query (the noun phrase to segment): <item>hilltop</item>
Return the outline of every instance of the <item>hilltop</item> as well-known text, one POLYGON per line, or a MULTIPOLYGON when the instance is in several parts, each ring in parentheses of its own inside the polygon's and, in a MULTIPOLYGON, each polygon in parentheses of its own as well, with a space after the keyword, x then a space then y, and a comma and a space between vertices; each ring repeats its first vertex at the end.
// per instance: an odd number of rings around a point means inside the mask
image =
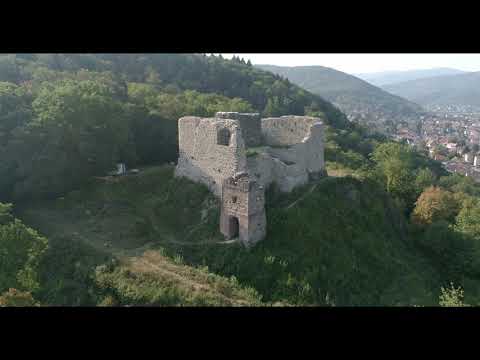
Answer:
POLYGON ((221 276, 211 275, 213 288, 220 288, 215 283, 223 283, 231 295, 229 302, 213 292, 211 304, 260 304, 259 298, 268 303, 287 303, 313 305, 388 305, 434 304, 439 285, 429 264, 416 257, 409 244, 405 220, 385 193, 376 187, 353 177, 327 178, 315 186, 307 185, 289 194, 281 194, 272 189, 267 195, 268 234, 266 239, 250 251, 235 243, 225 243, 218 229, 218 202, 205 187, 185 179, 174 179, 172 166, 144 169, 139 175, 120 178, 114 182, 97 180, 90 185, 56 200, 32 204, 17 211, 25 221, 57 241, 57 248, 65 248, 79 242, 100 253, 107 253, 123 259, 117 267, 106 266, 98 281, 108 284, 108 294, 115 294, 116 302, 159 303, 151 300, 153 288, 144 284, 158 284, 158 292, 172 282, 182 296, 187 296, 182 289, 192 288, 193 296, 208 282, 206 273, 195 268, 209 266, 207 270, 221 276))
POLYGON ((440 76, 414 80, 385 86, 383 88, 392 93, 418 103, 426 107, 439 106, 459 106, 472 107, 478 110, 480 107, 480 90, 478 85, 480 82, 480 72, 469 73, 456 75, 440 76))
POLYGON ((287 78, 294 83, 330 101, 351 118, 369 127, 387 133, 394 133, 398 125, 406 125, 416 130, 418 116, 424 111, 420 106, 402 98, 391 94, 356 77, 327 67, 317 66, 283 67, 268 65, 258 65, 257 67, 280 75, 287 78))

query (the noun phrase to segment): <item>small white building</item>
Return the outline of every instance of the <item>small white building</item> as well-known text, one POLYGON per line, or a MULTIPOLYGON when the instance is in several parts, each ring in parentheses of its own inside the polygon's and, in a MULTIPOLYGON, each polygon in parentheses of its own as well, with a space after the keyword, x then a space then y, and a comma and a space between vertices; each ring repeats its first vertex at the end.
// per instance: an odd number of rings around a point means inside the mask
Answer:
POLYGON ((116 174, 119 175, 123 175, 127 172, 126 169, 126 165, 123 163, 118 163, 117 165, 117 169, 116 174))
POLYGON ((464 162, 467 163, 473 163, 473 154, 469 153, 465 153, 467 154, 464 154, 464 162))
POLYGON ((117 163, 117 165, 116 169, 109 172, 108 173, 109 176, 118 176, 125 175, 127 172, 126 165, 123 163, 117 163))

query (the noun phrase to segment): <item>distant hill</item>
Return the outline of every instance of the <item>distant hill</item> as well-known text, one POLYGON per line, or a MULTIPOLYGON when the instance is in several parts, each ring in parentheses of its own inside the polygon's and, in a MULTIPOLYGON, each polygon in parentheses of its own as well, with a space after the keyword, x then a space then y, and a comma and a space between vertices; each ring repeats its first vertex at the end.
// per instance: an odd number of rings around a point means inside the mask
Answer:
POLYGON ((391 94, 356 77, 330 68, 319 66, 284 67, 269 65, 256 65, 261 69, 273 72, 287 78, 294 83, 313 93, 317 94, 331 102, 344 112, 352 120, 357 120, 371 128, 387 133, 394 132, 399 123, 409 124, 415 129, 415 121, 424 110, 418 105, 402 98, 391 94))
POLYGON ((449 68, 434 68, 432 69, 409 70, 405 71, 391 71, 371 73, 353 74, 353 75, 370 83, 376 86, 383 86, 407 81, 438 76, 454 75, 467 73, 460 70, 449 68))
POLYGON ((392 93, 406 98, 410 100, 428 107, 436 105, 445 106, 453 105, 480 108, 480 72, 475 72, 458 75, 440 76, 416 80, 385 86, 384 89, 392 93))

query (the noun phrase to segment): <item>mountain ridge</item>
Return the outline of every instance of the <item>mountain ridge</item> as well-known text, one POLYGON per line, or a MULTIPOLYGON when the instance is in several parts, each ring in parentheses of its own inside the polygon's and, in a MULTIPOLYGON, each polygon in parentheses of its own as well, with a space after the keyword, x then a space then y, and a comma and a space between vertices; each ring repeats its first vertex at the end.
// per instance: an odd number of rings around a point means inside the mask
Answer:
POLYGON ((468 72, 462 70, 451 68, 442 67, 442 68, 421 69, 397 71, 389 71, 369 73, 361 73, 351 74, 374 85, 380 87, 407 81, 430 77, 463 74, 468 72))
POLYGON ((411 125, 415 128, 414 122, 424 111, 421 106, 384 90, 354 76, 328 67, 318 66, 285 67, 272 65, 254 65, 259 68, 285 77, 297 85, 333 103, 352 120, 358 120, 366 126, 385 132, 395 132, 397 126, 401 123, 411 125))
POLYGON ((480 90, 477 85, 480 83, 480 72, 472 72, 464 74, 440 76, 408 81, 383 87, 385 90, 397 95, 419 103, 425 106, 441 105, 445 106, 452 105, 458 105, 480 107, 480 90))

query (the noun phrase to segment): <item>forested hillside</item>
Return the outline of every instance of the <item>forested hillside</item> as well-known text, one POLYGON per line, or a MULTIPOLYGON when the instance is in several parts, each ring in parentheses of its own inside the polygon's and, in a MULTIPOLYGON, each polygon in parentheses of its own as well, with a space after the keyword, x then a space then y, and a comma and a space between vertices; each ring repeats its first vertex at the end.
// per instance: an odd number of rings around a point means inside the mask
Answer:
POLYGON ((334 105, 283 78, 255 68, 243 60, 193 54, 0 55, 0 277, 0 306, 25 305, 228 305, 452 305, 480 303, 480 269, 478 261, 480 232, 480 187, 469 178, 448 175, 437 162, 405 144, 392 142, 352 122, 334 105), (287 194, 279 193, 273 185, 267 192, 267 239, 249 251, 236 244, 225 243, 218 229, 218 202, 204 186, 173 177, 173 164, 177 159, 177 119, 184 115, 211 116, 218 111, 259 111, 264 116, 292 114, 322 116, 326 123, 326 158, 328 177, 287 194), (139 174, 111 179, 105 176, 119 160, 141 170, 139 174))
POLYGON ((301 115, 305 114, 314 115, 323 114, 333 128, 352 128, 343 114, 329 103, 275 75, 254 68, 239 59, 228 61, 218 57, 189 54, 152 54, 80 55, 41 54, 37 55, 0 55, 0 154, 2 161, 0 168, 0 200, 20 200, 34 197, 52 197, 84 184, 91 176, 105 174, 119 160, 133 166, 177 161, 177 119, 184 115, 211 116, 218 111, 259 111, 265 116, 289 114, 301 115))
POLYGON ((280 75, 287 78, 294 83, 311 92, 319 95, 336 105, 351 119, 371 128, 386 133, 395 133, 398 126, 408 126, 415 130, 420 114, 425 111, 418 105, 407 100, 391 94, 356 77, 327 67, 317 66, 284 67, 268 65, 258 65, 257 67, 280 75))

